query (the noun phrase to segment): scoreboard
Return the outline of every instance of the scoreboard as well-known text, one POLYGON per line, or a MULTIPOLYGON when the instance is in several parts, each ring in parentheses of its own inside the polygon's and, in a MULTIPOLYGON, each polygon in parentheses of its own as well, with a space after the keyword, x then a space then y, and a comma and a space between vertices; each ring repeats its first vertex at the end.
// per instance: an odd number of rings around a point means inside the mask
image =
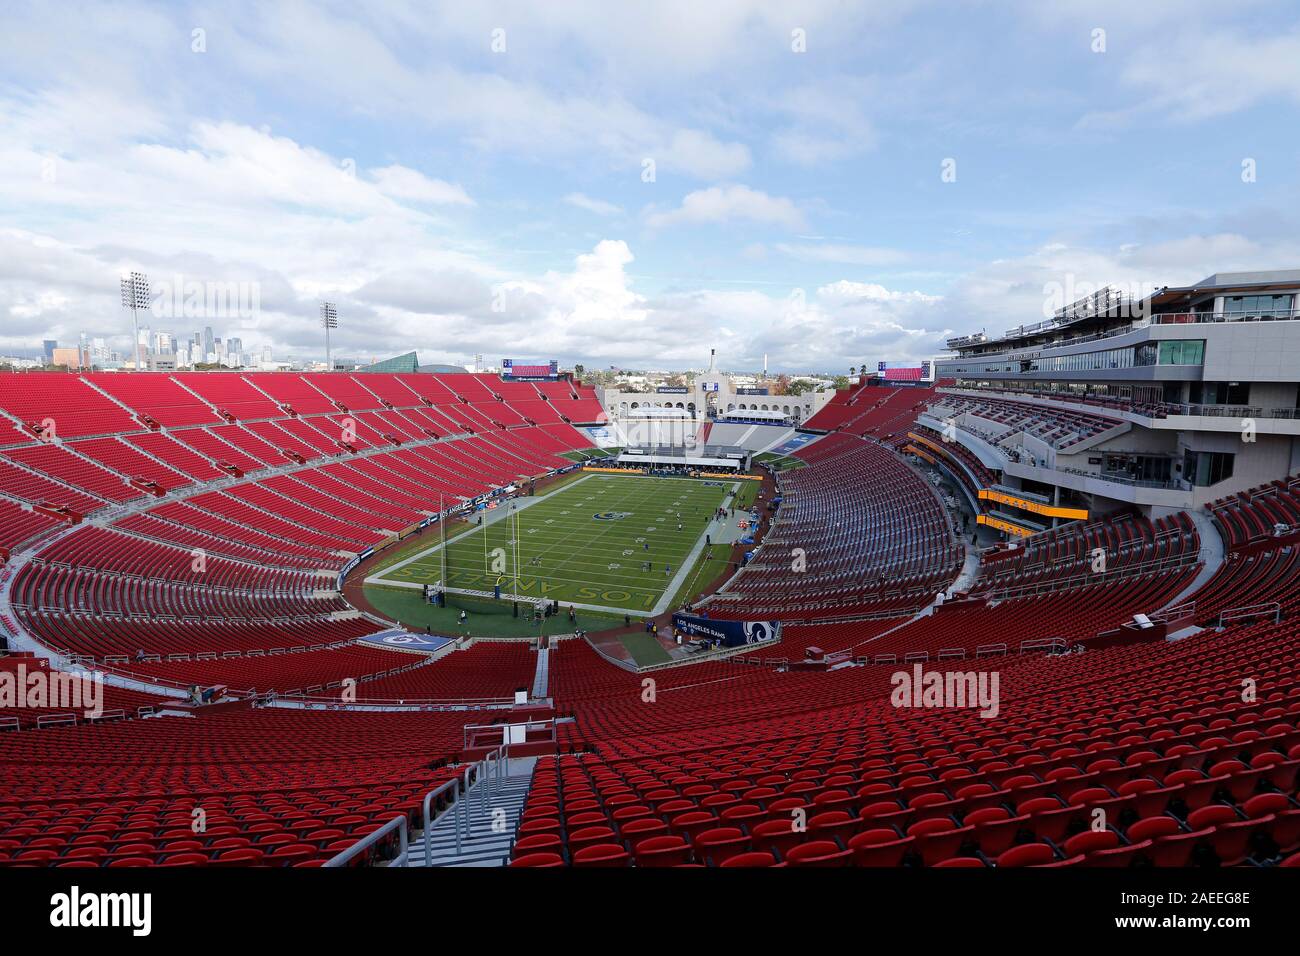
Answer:
POLYGON ((933 380, 932 363, 928 361, 917 363, 904 363, 879 361, 877 370, 879 378, 885 381, 900 382, 927 382, 933 380))
POLYGON ((520 362, 509 358, 501 360, 502 376, 517 379, 552 379, 558 377, 558 360, 551 360, 546 365, 534 362, 520 362))

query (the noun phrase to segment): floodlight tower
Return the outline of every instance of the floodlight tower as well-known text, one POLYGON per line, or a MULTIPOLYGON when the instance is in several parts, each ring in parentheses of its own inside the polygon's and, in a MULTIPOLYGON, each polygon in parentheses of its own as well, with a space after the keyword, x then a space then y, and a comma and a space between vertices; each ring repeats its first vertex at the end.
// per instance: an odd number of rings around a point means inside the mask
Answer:
POLYGON ((327 366, 327 371, 333 371, 330 343, 330 330, 338 328, 338 320, 337 309, 334 303, 328 302, 322 302, 320 310, 322 325, 325 331, 327 366))
POLYGON ((149 283, 147 275, 140 272, 132 271, 129 277, 120 278, 122 306, 132 310, 133 325, 132 346, 132 366, 135 371, 140 371, 140 360, 138 310, 148 310, 150 304, 149 283))

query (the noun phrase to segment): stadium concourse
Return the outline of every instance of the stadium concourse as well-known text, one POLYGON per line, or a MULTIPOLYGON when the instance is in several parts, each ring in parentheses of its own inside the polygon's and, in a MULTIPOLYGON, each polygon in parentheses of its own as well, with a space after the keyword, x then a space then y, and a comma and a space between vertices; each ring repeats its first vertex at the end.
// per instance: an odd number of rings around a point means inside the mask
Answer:
MULTIPOLYGON (((941 435, 927 453, 916 419, 942 399, 933 387, 857 385, 839 393, 802 428, 759 511, 766 533, 741 567, 689 596, 695 621, 779 623, 761 643, 722 647, 651 669, 613 661, 582 636, 486 640, 408 631, 344 599, 347 574, 433 524, 457 522, 478 503, 562 480, 593 443, 580 426, 605 420, 594 391, 576 382, 508 382, 492 375, 235 373, 0 374, 0 623, 7 648, 0 671, 0 864, 69 867, 403 865, 615 866, 1294 866, 1300 846, 1300 699, 1294 622, 1299 603, 1300 477, 1287 478, 1155 520, 1132 511, 1050 527, 1014 547, 979 545, 917 463, 945 453, 941 435), (76 709, 44 689, 82 690, 76 709)), ((949 463, 987 491, 993 482, 953 447, 949 463)))

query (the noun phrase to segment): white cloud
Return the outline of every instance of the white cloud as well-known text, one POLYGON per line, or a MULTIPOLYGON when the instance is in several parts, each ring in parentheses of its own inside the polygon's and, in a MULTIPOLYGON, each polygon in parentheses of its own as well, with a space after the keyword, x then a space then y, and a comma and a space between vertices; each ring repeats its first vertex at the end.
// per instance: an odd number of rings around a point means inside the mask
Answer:
POLYGON ((845 280, 840 280, 818 288, 818 296, 826 301, 844 305, 883 304, 889 303, 926 305, 942 301, 942 297, 923 293, 916 291, 907 292, 889 289, 877 283, 864 283, 845 280))
MULTIPOLYGON (((228 54, 238 72, 253 83, 277 86, 299 96, 338 104, 341 110, 389 122, 408 123, 460 137, 461 144, 490 155, 507 154, 544 162, 587 163, 594 158, 616 171, 637 169, 644 158, 653 157, 661 169, 708 180, 742 174, 751 163, 749 148, 664 111, 653 111, 637 103, 643 90, 574 78, 567 64, 574 55, 573 38, 554 32, 565 16, 555 6, 540 14, 522 5, 503 21, 459 3, 433 11, 398 4, 380 12, 356 8, 336 11, 309 6, 253 5, 231 16, 228 54), (506 21, 507 52, 493 55, 489 48, 490 35, 506 21), (348 63, 349 70, 322 70, 321 62, 348 63), (545 63, 545 69, 526 69, 527 62, 545 63), (480 49, 486 61, 466 55, 480 49)), ((586 33, 596 54, 605 55, 600 36, 618 33, 624 21, 595 13, 586 33)))
POLYGON ((369 170, 380 192, 394 199, 429 203, 473 206, 474 202, 462 188, 437 179, 430 178, 415 170, 399 165, 390 166, 369 170))
POLYGON ((614 216, 621 215, 624 211, 621 206, 601 200, 592 198, 580 192, 574 192, 565 196, 563 201, 570 205, 601 216, 614 216))
MULTIPOLYGON (((1189 2, 1150 4, 1118 3, 1102 16, 1095 11, 1084 14, 1093 25, 1108 24, 1110 31, 1106 56, 1120 61, 1114 75, 1136 98, 1125 104, 1090 110, 1077 121, 1078 128, 1090 131, 1125 129, 1139 123, 1200 123, 1247 109, 1269 100, 1300 104, 1300 32, 1291 16, 1281 30, 1261 11, 1248 11, 1211 2, 1194 4, 1205 9, 1191 11, 1189 2), (1244 24, 1228 22, 1233 15, 1244 13, 1244 24)), ((1268 7, 1262 0, 1244 0, 1246 6, 1268 7)))
POLYGON ((650 212, 645 219, 651 228, 661 228, 684 224, 718 224, 740 221, 780 227, 794 231, 807 228, 804 216, 790 199, 783 197, 774 197, 744 185, 727 185, 698 190, 687 194, 676 209, 660 212, 650 212))
POLYGON ((958 279, 940 304, 944 319, 958 331, 967 332, 983 328, 992 333, 1046 319, 1059 306, 1109 285, 1141 294, 1160 286, 1190 285, 1217 271, 1293 268, 1300 259, 1300 242, 1290 239, 1272 243, 1257 242, 1235 233, 1219 232, 1193 235, 1152 243, 1125 242, 1112 248, 1083 246, 1060 242, 1048 243, 1022 256, 999 260, 975 268, 958 279))
MULTIPOLYGON (((1000 329, 1041 316, 1049 282, 1186 282, 1221 269, 1293 266, 1300 260, 1288 200, 1289 113, 1278 112, 1249 209, 1197 185, 1187 206, 1134 222, 1125 188, 1144 171, 1218 161, 1176 143, 1141 168, 1090 172, 1060 150, 1073 116, 1111 96, 1117 107, 1097 122, 1193 123, 1276 100, 1288 107, 1300 89, 1295 27, 1266 31, 1279 2, 1244 0, 1231 10, 1211 0, 1021 3, 1031 35, 1006 30, 995 12, 951 13, 992 30, 948 43, 922 23, 889 30, 917 4, 668 0, 612 8, 601 0, 545 5, 376 0, 375 5, 230 3, 200 7, 210 53, 190 54, 188 9, 124 0, 67 17, 47 6, 16 5, 0 34, 0 207, 15 228, 0 232, 0 348, 34 347, 44 336, 125 335, 115 282, 122 271, 142 267, 155 277, 259 283, 261 311, 225 333, 302 358, 322 355, 315 300, 327 294, 341 303, 340 353, 366 357, 424 346, 458 360, 514 342, 565 359, 702 364, 712 343, 738 367, 769 353, 783 366, 839 368, 875 358, 930 358, 947 327, 1000 329), (999 182, 974 161, 990 142, 1004 150, 1006 178, 1035 174, 1000 134, 1028 117, 1017 135, 1051 143, 1026 199, 987 191, 999 182), (770 289, 842 266, 797 309, 782 296, 745 290, 746 278, 674 279, 672 291, 649 290, 629 276, 634 239, 645 275, 762 273, 751 285, 770 289), (909 179, 948 152, 973 156, 961 190, 933 206, 909 179), (1089 75, 1062 59, 1058 78, 1042 61, 1085 42, 1096 22, 1110 27, 1110 51, 1089 75), (904 262, 924 292, 855 280, 904 262), (562 202, 606 219, 573 225, 542 216, 562 202), (486 47, 490 29, 506 24, 510 52, 496 57, 486 47), (789 51, 793 23, 808 28, 809 54, 789 51), (657 188, 637 181, 643 159, 657 163, 657 188), (817 177, 787 178, 781 163, 817 168, 817 177), (1069 239, 1047 244, 1055 209, 1069 239), (963 72, 988 59, 993 38, 996 70, 963 72), (811 216, 828 236, 803 236, 811 216)), ((1179 144, 1214 141, 1214 126, 1180 133, 1179 144)), ((1172 175, 1169 196, 1190 182, 1172 175)))
MULTIPOLYGON (((449 309, 469 309, 477 295, 486 304, 488 282, 499 276, 499 267, 464 245, 456 249, 442 237, 446 224, 422 207, 434 202, 463 206, 469 199, 463 192, 402 166, 373 169, 373 179, 353 174, 350 163, 269 131, 231 123, 194 122, 177 142, 135 141, 141 130, 131 128, 116 140, 97 129, 93 149, 83 148, 66 116, 0 109, 0 204, 34 227, 0 232, 0 348, 28 353, 45 337, 71 343, 82 331, 124 350, 128 328, 115 292, 118 275, 135 267, 150 273, 156 286, 184 282, 234 283, 258 288, 258 309, 239 315, 150 316, 153 327, 184 334, 209 323, 250 346, 272 345, 278 356, 314 357, 321 351, 315 319, 316 299, 327 294, 348 302, 337 341, 344 354, 370 355, 428 340, 427 317, 449 309), (374 302, 345 299, 349 291, 365 289, 374 302), (34 144, 45 136, 55 161, 46 167, 47 153, 34 144)), ((53 96, 42 104, 68 103, 73 118, 81 113, 73 101, 53 96)))
POLYGON ((874 148, 878 139, 874 126, 863 112, 862 105, 880 95, 874 85, 858 78, 846 76, 831 76, 814 83, 783 90, 773 105, 788 122, 772 135, 772 146, 778 158, 800 166, 822 166, 843 160, 874 148))
POLYGON ((457 326, 455 336, 468 336, 462 345, 471 355, 477 346, 525 333, 533 351, 597 364, 644 365, 650 360, 671 367, 704 367, 710 347, 717 347, 725 368, 756 368, 766 352, 776 368, 835 371, 868 358, 911 359, 931 358, 941 346, 944 330, 934 327, 938 297, 848 281, 829 284, 808 295, 775 295, 753 290, 711 289, 651 296, 633 290, 626 268, 635 260, 626 242, 608 239, 576 258, 572 272, 551 272, 536 279, 504 283, 506 309, 492 318, 492 328, 457 326))
POLYGON ((731 177, 743 172, 751 166, 750 148, 741 143, 729 143, 720 141, 710 134, 696 129, 678 129, 673 131, 666 144, 646 152, 646 158, 654 159, 658 165, 669 171, 680 171, 705 179, 717 179, 731 177))
POLYGON ((878 266, 896 265, 907 260, 909 256, 900 250, 885 248, 832 243, 818 244, 795 244, 779 243, 775 248, 784 255, 802 261, 844 264, 873 267, 878 266))

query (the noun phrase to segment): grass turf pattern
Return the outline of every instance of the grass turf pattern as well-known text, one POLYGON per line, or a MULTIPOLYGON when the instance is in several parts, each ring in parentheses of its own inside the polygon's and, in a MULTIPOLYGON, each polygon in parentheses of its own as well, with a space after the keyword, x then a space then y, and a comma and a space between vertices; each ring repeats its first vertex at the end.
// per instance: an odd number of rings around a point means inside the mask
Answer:
MULTIPOLYGON (((515 591, 515 520, 518 528, 518 593, 525 596, 638 613, 651 611, 706 531, 715 509, 722 504, 734 483, 642 476, 592 474, 541 499, 451 539, 447 547, 447 587, 490 591, 499 581, 504 597, 515 591)), ((406 563, 381 572, 377 581, 436 584, 442 576, 442 557, 439 544, 406 563)))

